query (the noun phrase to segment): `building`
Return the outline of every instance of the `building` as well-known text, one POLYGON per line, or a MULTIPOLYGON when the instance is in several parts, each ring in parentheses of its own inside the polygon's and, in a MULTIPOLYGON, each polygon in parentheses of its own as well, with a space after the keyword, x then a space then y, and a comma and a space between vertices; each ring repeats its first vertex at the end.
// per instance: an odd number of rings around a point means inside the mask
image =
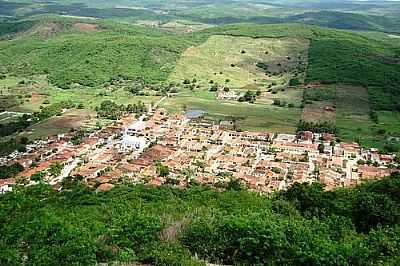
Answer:
POLYGON ((233 90, 219 90, 217 98, 219 99, 217 100, 237 101, 239 99, 240 95, 239 95, 233 90))
POLYGON ((146 146, 147 142, 148 142, 145 134, 146 124, 143 120, 139 120, 130 125, 129 127, 125 129, 122 139, 122 144, 121 149, 124 151, 135 150, 142 151, 146 146))
POLYGON ((11 192, 12 190, 12 188, 16 183, 15 179, 11 178, 7 179, 0 180, 0 194, 6 193, 7 192, 11 192))

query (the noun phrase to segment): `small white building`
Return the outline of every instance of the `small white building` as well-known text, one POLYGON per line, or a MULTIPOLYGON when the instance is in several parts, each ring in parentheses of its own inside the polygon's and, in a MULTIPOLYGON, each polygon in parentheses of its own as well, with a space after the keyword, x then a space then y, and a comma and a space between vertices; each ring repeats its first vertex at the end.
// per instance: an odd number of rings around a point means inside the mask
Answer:
POLYGON ((11 178, 10 179, 6 179, 0 180, 0 194, 7 193, 5 192, 10 192, 12 191, 12 187, 16 184, 15 179, 11 178))
POLYGON ((146 127, 146 123, 144 121, 140 120, 139 120, 129 126, 125 131, 122 138, 122 145, 121 149, 124 151, 134 150, 141 151, 145 148, 148 141, 144 133, 146 127))

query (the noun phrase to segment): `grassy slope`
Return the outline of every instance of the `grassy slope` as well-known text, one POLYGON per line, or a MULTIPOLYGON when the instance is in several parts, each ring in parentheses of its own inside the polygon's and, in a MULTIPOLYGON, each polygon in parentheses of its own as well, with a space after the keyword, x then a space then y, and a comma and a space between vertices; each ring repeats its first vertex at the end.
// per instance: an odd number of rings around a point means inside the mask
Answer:
POLYGON ((245 37, 217 36, 211 36, 206 42, 199 46, 189 49, 183 54, 170 78, 176 81, 195 78, 204 85, 208 85, 208 81, 212 80, 220 84, 224 84, 226 79, 229 79, 228 87, 239 88, 256 83, 269 83, 272 81, 280 82, 281 77, 273 77, 266 78, 265 73, 262 69, 256 67, 255 64, 261 62, 268 64, 270 71, 277 70, 276 64, 279 63, 285 65, 281 68, 286 68, 291 71, 297 67, 297 56, 302 52, 304 60, 306 57, 308 46, 308 40, 291 38, 283 39, 256 39, 245 37), (286 59, 287 56, 291 56, 291 60, 286 59))

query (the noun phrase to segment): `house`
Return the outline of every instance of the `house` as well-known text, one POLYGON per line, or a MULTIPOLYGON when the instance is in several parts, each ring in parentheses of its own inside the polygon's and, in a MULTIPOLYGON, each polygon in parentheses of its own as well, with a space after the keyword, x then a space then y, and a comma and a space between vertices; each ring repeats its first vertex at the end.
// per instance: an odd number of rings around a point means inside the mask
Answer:
POLYGON ((239 95, 233 90, 219 90, 217 98, 219 99, 217 100, 226 100, 237 101, 239 99, 240 95, 239 95))
POLYGON ((313 132, 309 131, 304 131, 302 134, 301 138, 303 142, 308 143, 310 143, 310 145, 313 141, 314 136, 313 132))
POLYGON ((0 194, 6 193, 7 192, 11 192, 12 190, 12 188, 16 183, 15 179, 11 178, 7 179, 0 179, 0 194))

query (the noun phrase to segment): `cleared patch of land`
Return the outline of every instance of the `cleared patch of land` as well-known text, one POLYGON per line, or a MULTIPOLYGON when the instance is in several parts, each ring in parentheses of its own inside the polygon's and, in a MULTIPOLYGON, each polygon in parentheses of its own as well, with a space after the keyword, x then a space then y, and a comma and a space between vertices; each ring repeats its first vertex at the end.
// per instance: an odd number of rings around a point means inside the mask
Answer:
POLYGON ((280 102, 288 104, 292 104, 297 107, 301 104, 303 93, 303 89, 301 88, 283 88, 279 89, 275 89, 271 91, 264 91, 259 99, 259 102, 262 102, 268 104, 273 104, 275 99, 278 99, 280 102))
POLYGON ((328 101, 321 101, 317 102, 313 102, 309 104, 306 104, 303 110, 303 120, 313 122, 317 122, 328 121, 335 122, 336 117, 336 113, 334 109, 332 109, 333 103, 328 101))
POLYGON ((73 24, 73 28, 78 30, 85 31, 95 31, 99 29, 97 28, 99 28, 97 24, 88 23, 84 23, 78 22, 73 24))
POLYGON ((342 85, 337 87, 336 91, 337 95, 336 101, 337 103, 337 109, 338 115, 344 116, 361 115, 359 116, 368 115, 370 111, 369 98, 368 92, 366 88, 357 86, 348 86, 342 85))
POLYGON ((303 95, 304 103, 303 116, 303 120, 311 122, 321 122, 326 121, 335 122, 336 118, 336 86, 334 85, 328 86, 310 86, 305 89, 303 95))
POLYGON ((300 63, 306 60, 307 50, 309 45, 308 41, 302 39, 288 38, 257 38, 226 36, 216 35, 210 37, 206 42, 197 47, 192 47, 186 50, 178 62, 175 69, 170 76, 170 81, 181 82, 186 79, 197 79, 202 86, 207 86, 211 80, 220 84, 226 84, 235 88, 242 88, 254 84, 264 85, 273 83, 280 84, 286 84, 298 67, 300 63), (266 70, 258 67, 256 63, 264 63, 266 70))
POLYGON ((82 127, 89 123, 95 118, 95 112, 91 111, 83 110, 69 110, 60 116, 53 117, 49 119, 34 125, 26 130, 26 133, 22 134, 32 139, 40 139, 47 136, 51 135, 55 135, 68 132, 72 129, 77 129, 82 127))
POLYGON ((383 138, 379 140, 376 136, 377 126, 370 118, 369 114, 370 112, 370 108, 367 89, 362 87, 341 85, 337 87, 337 111, 336 124, 340 131, 340 137, 345 141, 357 141, 368 146, 372 144, 377 145, 382 145, 383 138))

